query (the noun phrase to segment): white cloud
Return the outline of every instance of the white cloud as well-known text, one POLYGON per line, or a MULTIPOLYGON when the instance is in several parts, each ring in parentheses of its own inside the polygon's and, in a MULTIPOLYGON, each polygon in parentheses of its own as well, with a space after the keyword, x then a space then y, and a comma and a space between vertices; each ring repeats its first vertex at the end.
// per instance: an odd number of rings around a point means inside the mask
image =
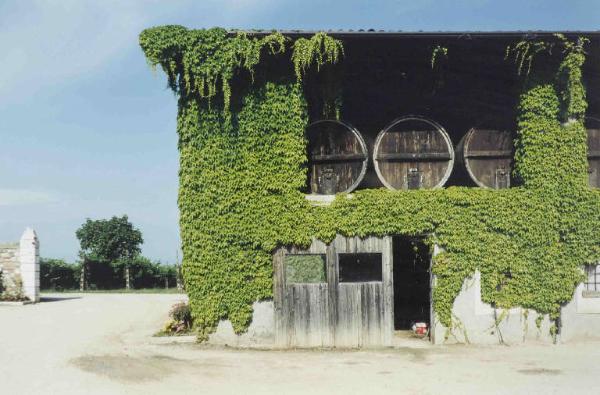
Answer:
POLYGON ((61 200, 60 195, 54 192, 34 190, 18 189, 0 189, 0 206, 16 206, 52 203, 57 202, 61 200))

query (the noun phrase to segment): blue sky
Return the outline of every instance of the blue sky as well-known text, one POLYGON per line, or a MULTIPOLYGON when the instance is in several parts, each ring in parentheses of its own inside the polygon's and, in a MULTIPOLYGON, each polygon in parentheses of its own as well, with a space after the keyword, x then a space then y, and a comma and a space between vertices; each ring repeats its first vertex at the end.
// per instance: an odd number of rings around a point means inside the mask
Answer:
POLYGON ((144 233, 143 253, 152 258, 174 263, 179 243, 177 199, 176 99, 167 88, 164 74, 150 70, 138 45, 138 33, 146 27, 167 24, 178 24, 197 28, 217 26, 236 28, 324 29, 465 30, 600 30, 600 0, 478 0, 346 1, 204 0, 125 0, 0 0, 0 219, 0 242, 18 240, 26 226, 33 226, 40 236, 42 256, 75 260, 79 245, 73 233, 88 217, 94 219, 126 214, 144 233))

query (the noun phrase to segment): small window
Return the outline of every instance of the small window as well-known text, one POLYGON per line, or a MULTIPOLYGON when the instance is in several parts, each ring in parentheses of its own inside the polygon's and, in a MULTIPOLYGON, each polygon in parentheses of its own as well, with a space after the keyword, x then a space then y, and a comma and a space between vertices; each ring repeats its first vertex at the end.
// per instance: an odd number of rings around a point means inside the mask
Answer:
POLYGON ((297 283, 322 283, 326 282, 326 254, 289 254, 285 256, 285 265, 286 281, 288 284, 297 283))
POLYGON ((339 265, 339 282, 359 282, 382 281, 382 253, 338 253, 339 265))
POLYGON ((600 265, 587 265, 586 268, 587 279, 585 283, 584 283, 586 291, 600 291, 600 265))

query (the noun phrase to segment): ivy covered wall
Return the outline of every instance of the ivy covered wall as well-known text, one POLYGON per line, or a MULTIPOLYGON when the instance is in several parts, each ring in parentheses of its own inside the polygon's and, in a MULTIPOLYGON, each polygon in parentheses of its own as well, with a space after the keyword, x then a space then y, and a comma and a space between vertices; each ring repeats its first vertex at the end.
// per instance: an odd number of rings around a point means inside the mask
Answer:
MULTIPOLYGON (((586 134, 582 119, 587 107, 581 71, 585 58, 585 40, 571 41, 559 36, 549 44, 542 42, 534 46, 517 43, 510 48, 521 72, 534 48, 557 47, 553 56, 560 56, 558 69, 548 75, 527 75, 520 100, 515 160, 516 187, 499 191, 460 187, 437 190, 397 191, 370 189, 338 196, 330 206, 316 207, 307 202, 300 190, 306 183, 306 143, 304 132, 308 117, 302 76, 306 71, 343 60, 343 43, 322 33, 295 41, 278 33, 266 35, 229 34, 223 29, 190 30, 175 25, 144 30, 139 41, 151 65, 160 65, 167 74, 170 86, 179 96, 178 130, 180 157, 180 184, 179 199, 184 277, 200 339, 207 336, 221 319, 229 318, 238 334, 246 329, 252 317, 252 302, 272 296, 272 251, 280 245, 308 245, 313 236, 328 242, 338 233, 348 236, 387 235, 427 235, 429 242, 438 244, 444 252, 436 256, 432 269, 438 280, 433 292, 434 309, 443 325, 453 327, 452 305, 464 281, 477 270, 481 271, 483 301, 502 309, 518 306, 557 318, 562 304, 571 300, 575 286, 582 280, 581 265, 600 260, 600 193, 587 187, 586 134), (289 62, 289 71, 274 73, 265 58, 289 62)), ((340 106, 337 95, 331 95, 334 101, 323 106, 340 106)))

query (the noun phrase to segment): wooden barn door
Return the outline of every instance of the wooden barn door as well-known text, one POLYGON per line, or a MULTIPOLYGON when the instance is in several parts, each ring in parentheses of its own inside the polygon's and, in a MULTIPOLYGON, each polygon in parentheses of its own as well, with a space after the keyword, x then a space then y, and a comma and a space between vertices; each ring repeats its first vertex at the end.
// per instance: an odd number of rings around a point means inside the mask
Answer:
POLYGON ((393 331, 393 302, 392 243, 390 237, 358 239, 339 237, 329 246, 315 240, 308 250, 302 250, 281 248, 274 254, 274 295, 276 344, 281 347, 354 347, 390 345, 393 331))
POLYGON ((274 255, 274 295, 276 344, 281 347, 329 347, 334 345, 331 308, 329 293, 327 255, 328 247, 322 242, 314 241, 308 250, 301 250, 281 248, 274 255))
POLYGON ((333 243, 336 261, 336 306, 335 345, 339 347, 348 347, 383 346, 391 345, 393 330, 393 286, 392 263, 392 244, 391 237, 378 238, 372 237, 364 239, 338 236, 333 243))

